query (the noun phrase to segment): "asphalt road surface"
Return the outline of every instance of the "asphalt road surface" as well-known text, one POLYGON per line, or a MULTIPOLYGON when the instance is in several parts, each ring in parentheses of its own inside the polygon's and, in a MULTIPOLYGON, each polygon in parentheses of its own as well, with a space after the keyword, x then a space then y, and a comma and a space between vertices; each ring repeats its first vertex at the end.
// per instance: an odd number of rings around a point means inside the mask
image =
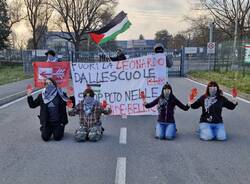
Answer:
MULTIPOLYGON (((0 109, 0 184, 122 184, 225 184, 250 184, 250 167, 250 103, 239 100, 239 106, 233 111, 224 109, 223 114, 228 140, 224 142, 214 141, 210 142, 200 141, 196 132, 201 109, 185 112, 177 108, 175 113, 178 135, 176 139, 171 141, 158 140, 154 138, 154 127, 157 116, 137 116, 124 118, 118 117, 104 117, 103 122, 105 129, 104 136, 101 141, 94 143, 87 142, 83 143, 74 142, 73 135, 74 131, 78 124, 78 117, 70 118, 70 122, 67 127, 64 140, 59 142, 53 141, 45 143, 40 138, 38 115, 39 109, 29 109, 26 100, 24 99, 0 109)), ((184 78, 169 78, 175 94, 183 103, 186 103, 188 94, 192 87, 197 87, 200 93, 204 91, 205 87, 184 78)))

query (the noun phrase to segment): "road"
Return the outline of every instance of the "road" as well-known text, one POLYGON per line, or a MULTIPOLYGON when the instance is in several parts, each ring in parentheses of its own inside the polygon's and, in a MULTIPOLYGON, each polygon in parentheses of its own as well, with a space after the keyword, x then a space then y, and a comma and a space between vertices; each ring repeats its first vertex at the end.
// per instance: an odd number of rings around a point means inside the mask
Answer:
MULTIPOLYGON (((70 122, 66 129, 65 137, 63 141, 58 142, 52 141, 45 143, 40 139, 39 124, 37 116, 39 109, 29 109, 25 99, 4 108, 0 109, 0 184, 15 184, 19 183, 28 184, 111 184, 115 183, 120 184, 233 184, 250 184, 250 178, 249 172, 250 168, 250 104, 243 101, 239 101, 239 106, 233 111, 224 109, 223 114, 225 124, 228 136, 228 140, 224 142, 212 141, 214 142, 207 142, 199 140, 197 133, 198 123, 201 110, 191 110, 184 112, 177 108, 175 114, 178 133, 178 137, 172 141, 156 140, 154 137, 154 125, 156 120, 156 116, 135 116, 126 118, 116 117, 104 117, 103 122, 105 128, 104 137, 100 142, 92 143, 88 142, 84 143, 78 143, 73 140, 73 132, 78 125, 77 121, 77 117, 70 117, 70 122)), ((204 91, 205 87, 189 80, 185 78, 169 78, 175 94, 183 103, 187 103, 187 95, 192 87, 197 87, 200 94, 204 91)))

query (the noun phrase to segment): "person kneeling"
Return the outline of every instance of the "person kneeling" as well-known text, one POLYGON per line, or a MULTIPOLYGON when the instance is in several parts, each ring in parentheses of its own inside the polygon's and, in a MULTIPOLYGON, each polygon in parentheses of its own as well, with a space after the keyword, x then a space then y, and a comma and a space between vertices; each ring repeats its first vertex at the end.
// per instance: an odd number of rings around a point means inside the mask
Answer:
POLYGON ((156 138, 162 139, 166 139, 170 140, 175 138, 176 134, 176 126, 174 116, 174 110, 176 105, 183 110, 187 111, 189 108, 188 103, 187 105, 183 105, 174 95, 172 91, 172 87, 168 83, 163 86, 162 91, 160 96, 150 103, 144 102, 145 107, 148 108, 155 107, 153 106, 158 105, 157 108, 159 114, 158 117, 158 121, 156 125, 155 134, 156 138))
POLYGON ((35 108, 39 106, 40 106, 40 115, 38 116, 40 120, 41 128, 40 126, 41 136, 44 141, 49 141, 53 134, 53 136, 54 140, 59 141, 63 138, 64 134, 65 127, 68 122, 67 114, 66 109, 66 103, 69 98, 62 90, 61 88, 57 87, 57 84, 55 80, 51 78, 47 78, 45 81, 45 87, 42 92, 42 93, 38 95, 36 99, 34 100, 31 94, 32 93, 31 89, 27 90, 27 98, 28 104, 30 108, 35 108))
POLYGON ((80 123, 80 127, 76 129, 74 136, 76 141, 81 142, 88 140, 91 141, 99 141, 102 137, 104 129, 102 126, 101 118, 100 118, 102 114, 106 114, 107 115, 111 113, 111 109, 109 108, 103 108, 100 103, 100 102, 94 99, 94 92, 93 90, 89 88, 84 91, 84 99, 78 104, 75 107, 69 114, 71 116, 75 116, 73 115, 79 114, 80 123))
POLYGON ((222 115, 222 111, 223 107, 224 107, 230 110, 233 110, 238 104, 236 97, 235 98, 234 97, 232 102, 227 99, 227 98, 223 96, 223 93, 218 84, 214 81, 210 81, 207 85, 206 91, 204 95, 203 95, 197 100, 191 104, 191 108, 194 109, 202 108, 202 113, 200 118, 199 129, 199 136, 201 140, 207 141, 214 140, 225 141, 227 138, 223 120, 222 115))

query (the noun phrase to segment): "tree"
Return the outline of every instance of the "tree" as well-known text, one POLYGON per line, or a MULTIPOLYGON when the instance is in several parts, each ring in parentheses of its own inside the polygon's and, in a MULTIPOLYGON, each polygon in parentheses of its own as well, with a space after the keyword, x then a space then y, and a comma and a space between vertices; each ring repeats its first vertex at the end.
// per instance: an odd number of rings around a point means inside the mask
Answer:
POLYGON ((236 20, 238 24, 238 33, 239 37, 248 36, 250 35, 250 0, 233 0, 229 1, 223 0, 200 0, 203 7, 204 8, 209 12, 213 19, 213 20, 218 28, 225 33, 226 33, 229 38, 233 38, 234 36, 234 32, 235 24, 236 20), (237 2, 238 4, 238 11, 237 8, 237 2))
POLYGON ((169 48, 170 42, 172 38, 172 35, 170 34, 169 33, 167 30, 161 30, 155 33, 155 41, 163 44, 165 48, 169 48))
POLYGON ((35 38, 40 38, 38 39, 37 40, 35 44, 37 45, 34 45, 34 38, 30 38, 28 41, 27 45, 27 49, 44 49, 44 48, 46 41, 46 34, 45 34, 48 30, 48 28, 46 27, 44 27, 40 25, 38 25, 36 29, 35 38))
MULTIPOLYGON (((183 32, 188 39, 186 45, 191 44, 193 45, 191 46, 201 46, 205 47, 207 46, 207 42, 209 42, 209 23, 210 25, 212 21, 213 23, 212 19, 205 15, 200 15, 202 16, 194 17, 190 17, 186 16, 185 19, 185 20, 189 22, 190 26, 188 29, 183 32)), ((217 26, 214 26, 213 31, 213 41, 217 41, 218 42, 228 38, 228 35, 224 32, 220 30, 217 26)))
POLYGON ((8 12, 6 0, 0 0, 0 50, 7 48, 9 45, 9 40, 8 38, 11 32, 10 29, 10 19, 8 15, 8 12))
POLYGON ((109 21, 114 9, 117 4, 117 0, 51 0, 51 7, 55 10, 57 19, 55 23, 58 29, 63 33, 65 33, 66 36, 57 35, 60 37, 73 43, 76 53, 80 48, 80 43, 84 40, 86 40, 86 32, 94 30, 98 28, 109 21))
POLYGON ((186 44, 187 39, 186 38, 183 34, 179 33, 177 34, 173 37, 172 46, 169 48, 176 49, 181 49, 183 45, 184 47, 186 44))
POLYGON ((141 33, 139 36, 139 40, 144 40, 144 37, 141 33))
POLYGON ((26 6, 27 16, 29 22, 31 26, 32 34, 32 45, 33 49, 38 49, 40 40, 44 35, 47 30, 47 28, 48 22, 51 16, 53 11, 48 5, 48 0, 24 0, 25 6, 26 6))
POLYGON ((17 23, 18 23, 26 18, 26 16, 23 11, 23 5, 24 5, 22 0, 11 0, 8 5, 9 9, 9 10, 8 14, 9 12, 10 22, 10 28, 11 28, 17 23))
POLYGON ((209 23, 212 21, 206 16, 202 16, 204 15, 198 17, 192 18, 194 17, 185 17, 185 20, 189 22, 190 26, 184 33, 185 33, 187 38, 188 38, 186 46, 189 46, 191 43, 192 41, 192 46, 206 46, 208 41, 209 41, 209 23))

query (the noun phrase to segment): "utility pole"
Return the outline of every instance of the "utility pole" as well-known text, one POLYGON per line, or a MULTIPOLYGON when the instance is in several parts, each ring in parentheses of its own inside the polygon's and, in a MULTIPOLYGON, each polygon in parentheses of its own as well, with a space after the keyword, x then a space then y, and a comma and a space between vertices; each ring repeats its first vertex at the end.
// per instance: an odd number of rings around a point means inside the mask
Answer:
MULTIPOLYGON (((209 25, 209 41, 210 43, 213 42, 213 36, 214 22, 211 22, 209 25)), ((208 65, 210 71, 211 69, 211 55, 209 52, 209 67, 208 65)))
POLYGON ((214 26, 214 22, 211 22, 209 25, 209 42, 213 42, 213 32, 214 26))
POLYGON ((231 63, 231 69, 235 68, 232 66, 236 63, 237 57, 237 49, 236 47, 237 43, 238 27, 238 18, 239 4, 239 0, 237 0, 236 5, 236 9, 235 24, 234 39, 233 48, 233 52, 234 56, 233 54, 233 59, 231 63))

